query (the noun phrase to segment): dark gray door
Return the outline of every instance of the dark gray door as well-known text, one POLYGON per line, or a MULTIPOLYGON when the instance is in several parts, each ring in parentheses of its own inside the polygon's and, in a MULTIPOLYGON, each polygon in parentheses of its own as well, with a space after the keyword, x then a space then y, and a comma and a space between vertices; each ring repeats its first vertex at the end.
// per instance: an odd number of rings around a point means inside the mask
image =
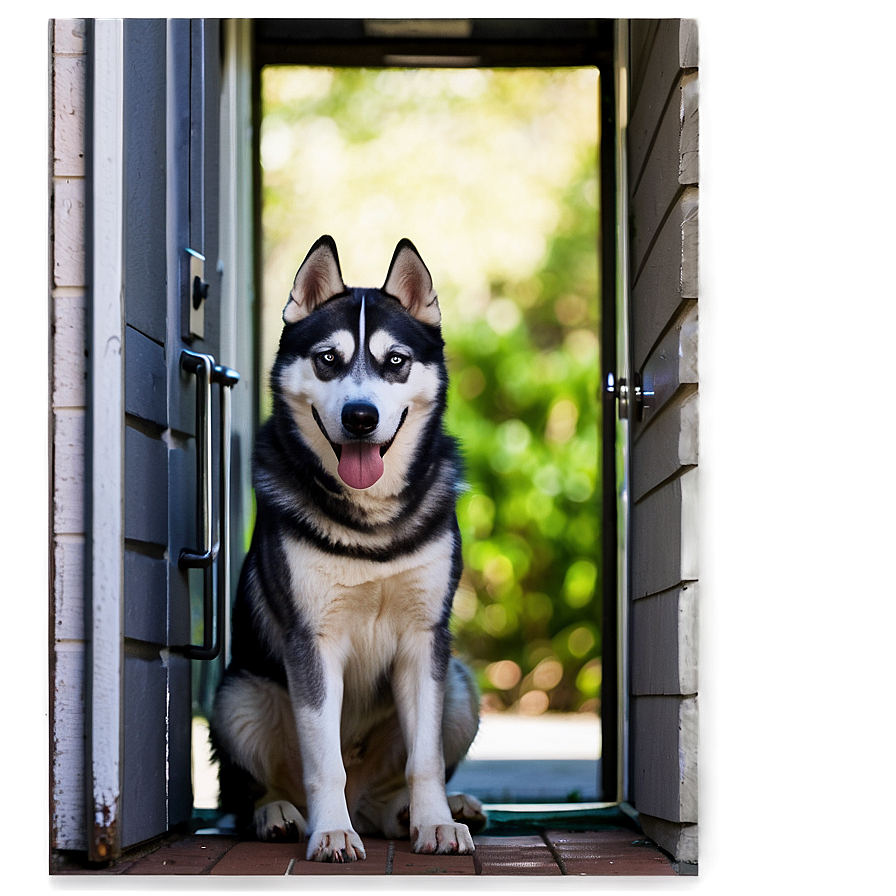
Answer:
MULTIPOLYGON (((121 795, 114 805, 100 804, 94 784, 92 857, 111 858, 122 849, 155 836, 190 818, 192 811, 191 756, 192 683, 196 651, 191 645, 210 643, 216 627, 204 612, 206 594, 213 594, 218 580, 215 564, 221 531, 218 439, 208 436, 221 425, 221 388, 208 381, 217 363, 220 338, 220 275, 218 271, 218 133, 220 57, 218 22, 206 20, 125 19, 121 24, 121 252, 124 367, 120 633, 121 651, 113 677, 120 704, 114 715, 95 704, 88 706, 94 750, 88 758, 97 772, 97 749, 114 754, 117 741, 120 762, 107 763, 121 795)), ((101 617, 105 609, 94 606, 94 617, 101 617)))

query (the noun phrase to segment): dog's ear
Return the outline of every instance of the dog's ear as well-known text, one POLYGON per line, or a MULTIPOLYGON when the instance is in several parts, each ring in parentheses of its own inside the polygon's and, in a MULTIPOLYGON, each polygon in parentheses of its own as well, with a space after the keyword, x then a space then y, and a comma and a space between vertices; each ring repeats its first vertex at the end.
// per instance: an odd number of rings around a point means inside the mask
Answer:
POLYGON ((398 299, 411 315, 425 323, 436 326, 440 325, 441 315, 431 276, 416 249, 409 239, 400 240, 395 250, 382 291, 398 299))
POLYGON ((335 242, 331 236, 325 235, 319 238, 310 249, 296 275, 288 302, 283 312, 284 323, 291 324, 303 319, 324 301, 346 291, 341 274, 335 242))

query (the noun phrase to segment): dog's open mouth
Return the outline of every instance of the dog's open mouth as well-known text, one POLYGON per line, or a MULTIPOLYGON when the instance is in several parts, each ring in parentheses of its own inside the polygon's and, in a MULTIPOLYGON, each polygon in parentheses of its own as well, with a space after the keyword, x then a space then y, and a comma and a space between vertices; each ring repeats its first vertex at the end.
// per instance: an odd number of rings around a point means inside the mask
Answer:
POLYGON ((336 443, 330 438, 316 409, 312 405, 312 414, 319 428, 333 449, 338 461, 337 473, 345 484, 356 489, 370 488, 382 477, 384 470, 383 458, 393 443, 406 418, 408 411, 407 407, 403 412, 397 427, 391 438, 386 443, 378 443, 362 440, 355 440, 340 444, 336 443))

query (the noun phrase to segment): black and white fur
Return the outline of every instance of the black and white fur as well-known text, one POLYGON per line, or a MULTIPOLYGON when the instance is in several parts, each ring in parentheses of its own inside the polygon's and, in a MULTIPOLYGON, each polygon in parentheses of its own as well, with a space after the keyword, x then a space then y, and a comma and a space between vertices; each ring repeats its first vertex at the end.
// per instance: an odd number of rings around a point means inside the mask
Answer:
POLYGON ((343 283, 334 240, 325 235, 314 244, 299 270, 283 315, 285 325, 272 373, 273 413, 257 437, 253 470, 258 514, 252 543, 243 568, 233 612, 231 661, 218 691, 211 724, 213 748, 220 763, 221 807, 263 840, 307 838, 307 859, 348 862, 366 857, 359 833, 411 838, 416 852, 472 853, 471 830, 485 823, 481 803, 463 794, 446 795, 446 781, 466 753, 478 730, 478 701, 469 671, 450 653, 449 614, 461 571, 461 545, 455 510, 461 472, 455 443, 442 429, 447 385, 438 303, 429 273, 410 240, 399 242, 382 289, 347 288, 343 283))

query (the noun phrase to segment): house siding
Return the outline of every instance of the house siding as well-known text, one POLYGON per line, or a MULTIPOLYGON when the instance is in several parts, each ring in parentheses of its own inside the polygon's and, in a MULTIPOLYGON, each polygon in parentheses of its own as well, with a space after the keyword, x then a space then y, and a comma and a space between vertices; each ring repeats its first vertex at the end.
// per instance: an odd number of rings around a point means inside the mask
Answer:
POLYGON ((699 565, 696 525, 699 462, 697 347, 697 219, 699 194, 697 50, 695 22, 687 20, 632 20, 630 30, 632 100, 629 122, 631 337, 634 370, 639 374, 644 396, 644 414, 634 423, 632 438, 632 553, 630 622, 631 644, 631 799, 645 831, 680 861, 697 860, 697 604, 699 565))
POLYGON ((85 849, 84 667, 85 659, 84 606, 85 503, 84 446, 86 410, 85 141, 86 58, 84 19, 52 20, 49 29, 51 78, 50 82, 52 167, 50 181, 50 318, 51 484, 52 504, 50 602, 51 634, 50 674, 51 678, 51 835, 53 849, 85 849))

